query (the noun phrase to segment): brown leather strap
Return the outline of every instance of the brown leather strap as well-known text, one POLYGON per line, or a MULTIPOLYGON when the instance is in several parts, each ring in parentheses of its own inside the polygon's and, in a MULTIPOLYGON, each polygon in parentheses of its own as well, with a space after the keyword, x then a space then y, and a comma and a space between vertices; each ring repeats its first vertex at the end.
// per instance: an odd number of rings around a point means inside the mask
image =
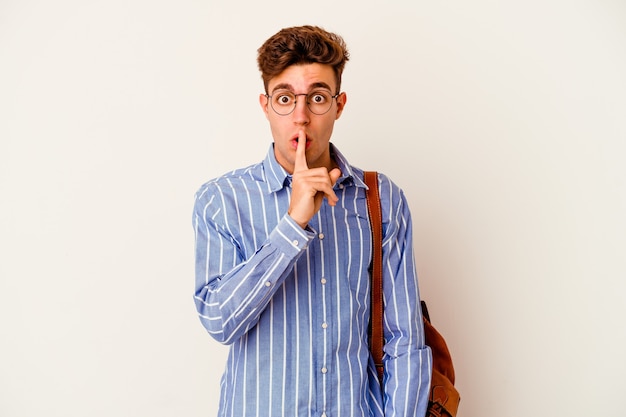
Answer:
MULTIPOLYGON (((378 187, 378 174, 374 172, 364 172, 364 180, 368 188, 366 193, 369 216, 372 230, 372 246, 373 250, 371 270, 371 302, 370 347, 372 356, 376 365, 379 381, 382 385, 384 369, 382 360, 384 343, 383 324, 383 310, 382 249, 382 217, 380 199, 378 187)), ((433 369, 429 401, 426 417, 455 417, 457 413, 460 397, 459 393, 454 386, 455 376, 451 356, 446 344, 445 340, 431 324, 426 304, 422 301, 421 305, 422 311, 426 343, 433 353, 433 369)))
POLYGON ((367 171, 364 174, 364 180, 368 188, 366 193, 368 209, 372 232, 372 250, 373 248, 371 271, 371 314, 370 345, 371 351, 377 370, 380 383, 382 384, 383 376, 383 348, 384 344, 383 323, 383 295, 382 272, 382 217, 380 199, 378 188, 378 176, 377 172, 367 171))

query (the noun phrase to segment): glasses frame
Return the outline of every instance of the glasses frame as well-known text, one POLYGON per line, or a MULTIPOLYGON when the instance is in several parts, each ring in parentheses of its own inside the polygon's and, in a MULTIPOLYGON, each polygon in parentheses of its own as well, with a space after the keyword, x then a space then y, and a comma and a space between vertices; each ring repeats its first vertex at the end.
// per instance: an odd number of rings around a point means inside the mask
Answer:
POLYGON ((309 100, 306 99, 310 94, 314 94, 315 92, 308 93, 304 93, 296 94, 289 91, 295 97, 294 104, 292 110, 284 114, 279 112, 274 108, 272 99, 275 94, 271 95, 265 93, 265 97, 269 100, 270 106, 275 113, 280 116, 287 116, 293 113, 297 106, 298 100, 298 96, 305 96, 305 101, 307 107, 312 114, 319 115, 323 115, 327 113, 331 110, 332 106, 332 100, 337 98, 341 93, 337 93, 331 96, 331 100, 330 104, 328 108, 325 112, 321 113, 317 113, 311 109, 309 100))

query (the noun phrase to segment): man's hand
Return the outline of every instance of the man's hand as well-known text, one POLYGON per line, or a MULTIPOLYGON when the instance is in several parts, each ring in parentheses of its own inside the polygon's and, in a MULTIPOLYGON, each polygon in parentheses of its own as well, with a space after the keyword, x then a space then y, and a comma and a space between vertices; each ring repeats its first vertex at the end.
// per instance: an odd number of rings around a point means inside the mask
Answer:
POLYGON ((306 134, 300 130, 296 152, 293 176, 292 189, 292 194, 288 214, 304 229, 310 220, 319 210, 325 197, 332 207, 337 203, 338 199, 333 189, 334 184, 340 176, 341 172, 339 168, 333 168, 330 172, 324 167, 309 169, 307 162, 305 153, 306 149, 306 134))

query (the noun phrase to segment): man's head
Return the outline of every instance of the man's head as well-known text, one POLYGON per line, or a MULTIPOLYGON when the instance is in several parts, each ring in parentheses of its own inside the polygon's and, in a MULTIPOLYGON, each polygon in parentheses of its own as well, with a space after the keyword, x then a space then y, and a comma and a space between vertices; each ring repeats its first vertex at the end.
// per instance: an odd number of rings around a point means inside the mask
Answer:
POLYGON ((270 80, 284 71, 288 67, 293 65, 317 63, 330 66, 334 70, 336 81, 336 94, 340 91, 341 78, 344 67, 349 58, 349 54, 345 42, 340 36, 315 26, 302 26, 282 29, 266 41, 258 50, 258 66, 262 76, 266 93, 268 92, 268 85, 270 80))
POLYGON ((290 173, 294 172, 296 157, 296 151, 300 138, 306 138, 306 159, 310 168, 326 167, 329 171, 335 166, 330 151, 329 144, 335 122, 341 115, 347 99, 346 94, 340 91, 341 74, 348 58, 347 48, 341 37, 313 26, 304 26, 284 29, 266 41, 259 50, 258 62, 263 78, 266 93, 259 96, 259 102, 269 122, 274 140, 274 152, 278 163, 290 173))

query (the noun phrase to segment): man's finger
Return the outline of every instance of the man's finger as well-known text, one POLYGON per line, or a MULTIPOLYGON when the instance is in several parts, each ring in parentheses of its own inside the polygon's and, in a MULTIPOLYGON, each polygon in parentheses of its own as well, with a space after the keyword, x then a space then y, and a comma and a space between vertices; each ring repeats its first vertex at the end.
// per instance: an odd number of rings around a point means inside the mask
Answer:
POLYGON ((336 182, 339 178, 340 177, 342 172, 341 171, 339 168, 333 168, 330 172, 329 174, 331 182, 331 186, 334 186, 336 182))
POLYGON ((333 188, 335 183, 341 175, 341 171, 339 168, 335 168, 330 171, 329 175, 330 181, 330 192, 333 194, 327 194, 327 199, 330 205, 334 206, 338 200, 338 198, 334 192, 333 188))
POLYGON ((294 167, 294 171, 299 171, 308 170, 308 163, 307 165, 305 150, 306 152, 306 135, 302 129, 299 133, 298 142, 296 152, 294 167))

